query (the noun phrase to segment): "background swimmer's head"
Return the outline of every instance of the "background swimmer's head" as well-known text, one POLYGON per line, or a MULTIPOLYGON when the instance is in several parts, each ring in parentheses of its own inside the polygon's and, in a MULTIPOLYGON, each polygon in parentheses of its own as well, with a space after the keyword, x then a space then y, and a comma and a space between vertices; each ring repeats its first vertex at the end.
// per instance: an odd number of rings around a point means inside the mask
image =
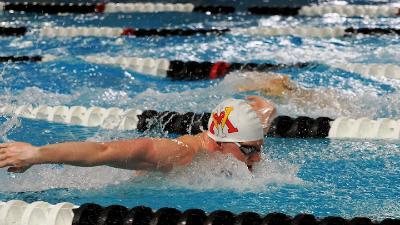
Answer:
POLYGON ((284 75, 272 75, 265 77, 265 81, 264 79, 263 86, 259 89, 263 92, 262 93, 268 96, 277 97, 281 97, 285 95, 289 92, 293 90, 295 87, 291 80, 290 80, 288 76, 284 75))
POLYGON ((256 90, 260 91, 265 95, 273 97, 282 97, 291 91, 295 89, 295 86, 288 76, 279 74, 272 73, 258 72, 248 72, 243 74, 246 79, 240 83, 237 87, 239 91, 249 91, 256 90))

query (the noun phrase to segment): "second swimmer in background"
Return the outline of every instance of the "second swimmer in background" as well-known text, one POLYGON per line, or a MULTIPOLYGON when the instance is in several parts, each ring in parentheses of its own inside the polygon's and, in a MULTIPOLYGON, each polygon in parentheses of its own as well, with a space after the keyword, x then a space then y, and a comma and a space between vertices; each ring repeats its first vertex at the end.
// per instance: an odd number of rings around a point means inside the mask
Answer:
POLYGON ((260 91, 262 95, 272 98, 275 102, 283 104, 293 104, 300 107, 311 105, 320 108, 330 107, 331 108, 345 109, 349 107, 345 100, 343 95, 334 89, 326 88, 307 89, 296 84, 286 75, 274 73, 254 72, 248 72, 243 74, 246 79, 242 81, 236 87, 238 91, 260 91))

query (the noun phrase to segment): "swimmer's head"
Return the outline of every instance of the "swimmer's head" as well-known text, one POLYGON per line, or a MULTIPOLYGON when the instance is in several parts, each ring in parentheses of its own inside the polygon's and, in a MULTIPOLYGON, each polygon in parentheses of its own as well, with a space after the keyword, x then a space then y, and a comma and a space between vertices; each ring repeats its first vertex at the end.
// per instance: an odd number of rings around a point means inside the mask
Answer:
POLYGON ((261 90, 265 95, 278 97, 283 96, 295 88, 293 83, 290 80, 288 76, 280 75, 276 75, 267 78, 264 86, 261 90))
POLYGON ((245 100, 233 99, 228 99, 220 103, 212 112, 208 124, 208 129, 207 133, 210 138, 217 142, 245 142, 263 140, 263 128, 259 118, 256 113, 251 107, 245 100))

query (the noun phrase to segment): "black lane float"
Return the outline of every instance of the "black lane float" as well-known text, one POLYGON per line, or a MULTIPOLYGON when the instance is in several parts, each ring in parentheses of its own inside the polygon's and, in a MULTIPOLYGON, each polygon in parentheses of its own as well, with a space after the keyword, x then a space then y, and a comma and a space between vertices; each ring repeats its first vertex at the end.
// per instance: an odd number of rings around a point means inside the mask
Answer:
POLYGON ((174 208, 166 207, 155 210, 145 206, 137 206, 130 209, 124 206, 114 205, 103 207, 99 205, 90 203, 82 204, 78 209, 73 209, 74 215, 72 225, 164 225, 400 225, 400 220, 388 218, 381 221, 374 221, 366 217, 356 217, 348 219, 338 216, 328 216, 323 218, 319 218, 311 214, 302 213, 298 214, 293 217, 280 212, 274 212, 263 215, 253 212, 243 212, 238 214, 225 210, 216 210, 208 213, 203 210, 194 208, 183 211, 174 208))

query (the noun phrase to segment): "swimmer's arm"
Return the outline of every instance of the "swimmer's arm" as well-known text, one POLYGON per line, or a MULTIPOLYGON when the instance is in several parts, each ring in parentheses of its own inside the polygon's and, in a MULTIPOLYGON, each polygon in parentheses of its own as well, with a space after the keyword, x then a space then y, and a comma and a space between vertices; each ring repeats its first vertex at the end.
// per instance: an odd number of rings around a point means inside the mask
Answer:
POLYGON ((275 73, 259 73, 257 74, 253 74, 250 76, 246 76, 247 79, 238 86, 237 87, 238 91, 251 91, 258 90, 268 92, 268 91, 271 87, 279 84, 283 81, 289 82, 290 80, 288 76, 286 75, 279 74, 275 73))
POLYGON ((57 144, 48 145, 40 147, 33 146, 28 143, 10 143, 0 144, 0 168, 8 166, 10 172, 23 172, 32 165, 39 164, 61 163, 83 167, 105 165, 124 169, 147 170, 160 170, 162 171, 169 170, 175 165, 182 165, 188 163, 193 155, 191 148, 184 144, 175 140, 165 139, 139 138, 141 139, 125 140, 101 143, 93 142, 68 142, 57 144))
POLYGON ((268 88, 270 84, 264 79, 255 77, 257 78, 253 78, 247 79, 247 80, 236 87, 238 91, 242 92, 249 91, 255 91, 260 90, 262 91, 268 88))
POLYGON ((135 140, 124 140, 109 142, 68 142, 43 146, 38 148, 36 156, 33 162, 35 164, 39 164, 62 163, 71 165, 84 167, 106 165, 120 168, 133 169, 141 169, 142 164, 141 161, 142 157, 149 148, 150 144, 150 139, 137 139, 135 140))

